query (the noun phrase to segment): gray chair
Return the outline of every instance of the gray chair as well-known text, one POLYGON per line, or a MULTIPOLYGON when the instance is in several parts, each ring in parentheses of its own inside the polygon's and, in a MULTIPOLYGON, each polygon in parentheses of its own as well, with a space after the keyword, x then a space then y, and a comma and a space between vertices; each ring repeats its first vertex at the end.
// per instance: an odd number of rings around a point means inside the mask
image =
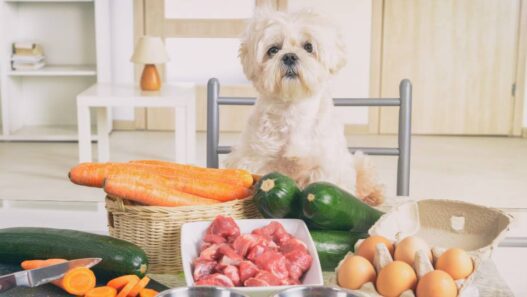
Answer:
MULTIPOLYGON (((398 156, 397 175, 397 196, 409 196, 410 157, 411 147, 411 114, 412 88, 410 80, 404 79, 399 84, 399 98, 335 98, 334 101, 335 106, 399 106, 398 147, 394 148, 368 147, 359 147, 349 148, 350 152, 354 152, 359 150, 369 155, 381 155, 398 156)), ((219 97, 220 84, 217 78, 212 78, 208 80, 207 91, 207 167, 212 168, 218 168, 219 164, 219 154, 226 154, 232 151, 230 146, 219 146, 219 105, 254 105, 256 98, 242 97, 219 97)))

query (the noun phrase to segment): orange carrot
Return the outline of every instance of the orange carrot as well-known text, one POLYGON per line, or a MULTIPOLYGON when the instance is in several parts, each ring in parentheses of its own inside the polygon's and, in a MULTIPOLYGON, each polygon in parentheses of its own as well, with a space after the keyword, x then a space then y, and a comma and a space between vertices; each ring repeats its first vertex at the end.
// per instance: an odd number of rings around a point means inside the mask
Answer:
POLYGON ((68 271, 61 280, 61 287, 67 292, 72 295, 81 296, 83 295, 96 286, 96 278, 92 270, 88 268, 84 267, 77 267, 68 271))
POLYGON ((92 289, 85 294, 84 297, 115 297, 117 294, 117 290, 114 288, 107 286, 103 286, 101 287, 97 287, 92 289))
POLYGON ((170 186, 177 190, 202 197, 221 201, 223 202, 248 197, 251 193, 250 189, 242 185, 230 183, 209 178, 209 175, 199 176, 194 176, 190 174, 184 173, 180 170, 172 167, 143 163, 82 163, 71 169, 69 175, 71 181, 77 184, 95 187, 103 187, 104 179, 110 175, 125 175, 132 170, 140 170, 154 174, 164 176, 168 178, 170 182, 170 186))
MULTIPOLYGON (((63 278, 51 282, 55 285, 61 288, 70 294, 80 296, 78 295, 83 295, 88 291, 95 287, 96 283, 96 279, 94 273, 89 269, 85 267, 78 267, 71 269, 64 274, 63 278)), ((21 263, 21 267, 26 270, 31 269, 35 269, 66 262, 66 259, 49 259, 47 260, 26 260, 21 263)))
POLYGON ((121 289, 129 283, 133 281, 139 281, 139 277, 135 275, 125 275, 118 277, 111 280, 107 283, 107 286, 114 288, 117 290, 119 290, 121 289))
POLYGON ((52 258, 54 259, 40 260, 26 260, 21 263, 21 265, 22 269, 27 270, 35 269, 66 262, 68 260, 62 259, 56 259, 52 258))
POLYGON ((71 169, 68 175, 69 178, 73 183, 93 187, 102 187, 105 178, 108 176, 114 165, 114 163, 80 163, 71 169))
POLYGON ((155 297, 159 292, 152 289, 146 289, 148 288, 141 290, 139 296, 142 297, 155 297))
POLYGON ((116 297, 127 297, 131 290, 138 284, 139 280, 132 280, 129 282, 121 289, 116 297))
POLYGON ((177 206, 204 205, 218 203, 218 201, 201 197, 176 190, 170 184, 167 178, 160 176, 156 176, 144 171, 136 170, 131 170, 125 175, 110 175, 105 181, 104 190, 110 195, 152 206, 177 206))
POLYGON ((142 278, 130 292, 128 295, 128 297, 137 297, 142 289, 143 289, 147 286, 150 281, 150 277, 146 276, 142 278))
POLYGON ((253 183, 253 176, 248 171, 240 169, 225 169, 207 168, 190 165, 186 165, 170 162, 155 160, 137 160, 130 163, 137 163, 148 164, 172 168, 179 175, 187 176, 195 178, 205 178, 211 180, 232 184, 241 185, 247 188, 251 187, 253 183))

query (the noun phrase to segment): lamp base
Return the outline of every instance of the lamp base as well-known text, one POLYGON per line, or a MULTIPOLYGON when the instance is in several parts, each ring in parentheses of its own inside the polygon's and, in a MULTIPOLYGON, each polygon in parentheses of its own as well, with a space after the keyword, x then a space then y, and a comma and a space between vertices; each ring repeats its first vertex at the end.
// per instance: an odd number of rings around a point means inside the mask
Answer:
POLYGON ((155 65, 153 64, 146 64, 142 73, 140 86, 142 90, 147 91, 156 91, 160 90, 161 86, 161 80, 159 74, 155 65))

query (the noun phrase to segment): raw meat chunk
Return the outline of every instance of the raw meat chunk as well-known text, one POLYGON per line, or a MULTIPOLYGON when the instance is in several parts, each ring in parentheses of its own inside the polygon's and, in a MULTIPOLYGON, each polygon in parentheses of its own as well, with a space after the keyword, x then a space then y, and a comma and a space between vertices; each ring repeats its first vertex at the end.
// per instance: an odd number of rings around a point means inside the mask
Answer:
POLYGON ((299 250, 294 250, 284 255, 287 260, 287 267, 289 274, 290 278, 298 280, 302 276, 304 272, 308 270, 311 265, 312 261, 312 257, 307 251, 299 250))
POLYGON ((198 258, 193 262, 194 267, 193 274, 194 281, 197 281, 207 275, 211 274, 213 271, 217 263, 213 261, 198 258))
POLYGON ((253 262, 249 261, 241 261, 239 265, 240 281, 244 282, 248 279, 256 275, 259 271, 259 269, 253 262))
POLYGON ((265 270, 271 273, 279 279, 286 279, 290 276, 287 267, 287 260, 284 255, 279 252, 271 250, 267 250, 255 259, 255 263, 260 269, 265 270))
POLYGON ((226 217, 219 214, 213 221, 207 230, 206 234, 211 234, 220 236, 224 238, 229 242, 234 241, 240 234, 240 230, 238 226, 234 220, 230 217, 226 217))
POLYGON ((241 284, 240 275, 239 271, 237 267, 232 265, 227 265, 223 270, 223 274, 228 277, 232 281, 235 286, 239 286, 241 284))
POLYGON ((217 244, 226 243, 227 242, 225 238, 222 236, 214 234, 205 234, 204 239, 203 237, 203 242, 211 243, 213 244, 217 244))
POLYGON ((269 238, 279 245, 280 245, 292 237, 283 227, 281 224, 275 221, 273 221, 266 226, 253 230, 252 233, 253 234, 261 235, 269 238))
POLYGON ((217 269, 222 270, 225 266, 229 265, 233 265, 237 266, 244 259, 239 255, 238 255, 234 249, 230 246, 227 244, 222 244, 218 249, 218 254, 220 255, 221 259, 218 264, 218 265, 217 269))
POLYGON ((261 235, 249 234, 240 235, 233 243, 233 246, 239 255, 243 256, 247 256, 254 247, 258 245, 264 248, 268 248, 277 249, 278 247, 273 241, 261 235))
POLYGON ((196 282, 195 283, 196 286, 210 286, 229 287, 234 287, 234 284, 231 279, 226 276, 222 274, 216 273, 205 276, 196 282))
POLYGON ((280 247, 280 251, 284 254, 296 250, 304 251, 307 252, 307 247, 305 243, 300 240, 296 238, 292 237, 283 243, 280 247))
POLYGON ((213 244, 208 247, 204 249, 200 252, 200 254, 199 258, 207 260, 217 260, 219 256, 219 255, 218 251, 221 245, 219 244, 213 244))

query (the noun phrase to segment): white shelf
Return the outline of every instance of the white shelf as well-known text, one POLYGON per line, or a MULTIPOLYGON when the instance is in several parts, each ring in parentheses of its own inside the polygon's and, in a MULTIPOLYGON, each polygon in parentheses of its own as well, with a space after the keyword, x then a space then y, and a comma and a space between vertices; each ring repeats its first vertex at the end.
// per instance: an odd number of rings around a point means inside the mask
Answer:
MULTIPOLYGON (((76 125, 51 125, 49 126, 26 126, 22 128, 12 132, 8 135, 1 135, 0 140, 21 141, 78 141, 78 131, 76 125)), ((97 137, 95 133, 95 127, 92 127, 92 140, 97 140, 97 137)))
POLYGON ((9 76, 94 76, 97 74, 95 65, 47 65, 41 69, 35 70, 10 70, 8 73, 9 76))

